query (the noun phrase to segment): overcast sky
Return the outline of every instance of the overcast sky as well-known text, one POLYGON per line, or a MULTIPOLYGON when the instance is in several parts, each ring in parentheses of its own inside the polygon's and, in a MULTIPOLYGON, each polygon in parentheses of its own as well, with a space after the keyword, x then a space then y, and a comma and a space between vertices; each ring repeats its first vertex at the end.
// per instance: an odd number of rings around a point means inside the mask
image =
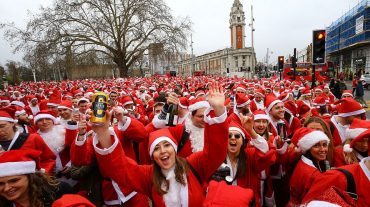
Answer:
MULTIPOLYGON (((280 55, 285 55, 292 54, 294 48, 300 50, 306 47, 311 41, 312 30, 324 28, 340 17, 351 8, 361 1, 357 0, 247 0, 239 0, 243 4, 246 17, 246 44, 249 48, 251 44, 251 31, 249 25, 251 18, 251 5, 253 5, 253 10, 255 21, 254 43, 258 61, 262 61, 266 56, 267 47, 270 49, 270 62, 276 62, 276 57, 280 55)), ((193 46, 195 55, 199 55, 216 50, 230 47, 230 41, 229 18, 230 10, 234 0, 165 0, 170 8, 175 17, 189 17, 193 23, 193 46)), ((0 22, 13 22, 18 26, 24 28, 30 16, 28 11, 36 15, 40 6, 50 6, 54 0, 0 0, 0 22)), ((19 53, 13 55, 11 46, 4 39, 2 31, 0 31, 0 65, 4 65, 9 60, 21 61, 23 54, 19 53)), ((190 46, 188 51, 190 54, 190 46)))

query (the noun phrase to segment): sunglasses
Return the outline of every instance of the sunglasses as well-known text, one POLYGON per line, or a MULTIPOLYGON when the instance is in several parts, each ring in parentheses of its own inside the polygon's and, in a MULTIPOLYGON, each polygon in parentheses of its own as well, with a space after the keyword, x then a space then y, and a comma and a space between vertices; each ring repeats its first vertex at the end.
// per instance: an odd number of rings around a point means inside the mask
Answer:
POLYGON ((233 136, 236 140, 237 139, 241 138, 241 134, 229 134, 229 138, 230 140, 233 136))

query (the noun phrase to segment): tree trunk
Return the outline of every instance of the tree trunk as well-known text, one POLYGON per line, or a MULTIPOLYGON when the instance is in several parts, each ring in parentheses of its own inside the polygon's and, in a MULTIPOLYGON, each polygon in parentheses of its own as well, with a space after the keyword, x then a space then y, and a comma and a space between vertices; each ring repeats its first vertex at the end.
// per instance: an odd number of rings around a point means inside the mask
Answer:
POLYGON ((128 69, 126 65, 124 64, 119 64, 121 65, 117 65, 119 70, 120 76, 121 77, 128 77, 128 69))

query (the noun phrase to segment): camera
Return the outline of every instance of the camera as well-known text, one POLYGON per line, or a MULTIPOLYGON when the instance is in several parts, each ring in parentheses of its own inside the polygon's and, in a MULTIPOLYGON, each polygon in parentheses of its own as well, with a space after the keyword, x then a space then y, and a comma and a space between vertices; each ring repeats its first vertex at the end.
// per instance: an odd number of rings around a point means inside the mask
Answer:
POLYGON ((227 184, 231 185, 233 181, 233 179, 231 175, 231 170, 229 166, 224 163, 222 163, 222 164, 215 172, 211 177, 211 180, 214 180, 218 182, 222 181, 226 181, 227 184))

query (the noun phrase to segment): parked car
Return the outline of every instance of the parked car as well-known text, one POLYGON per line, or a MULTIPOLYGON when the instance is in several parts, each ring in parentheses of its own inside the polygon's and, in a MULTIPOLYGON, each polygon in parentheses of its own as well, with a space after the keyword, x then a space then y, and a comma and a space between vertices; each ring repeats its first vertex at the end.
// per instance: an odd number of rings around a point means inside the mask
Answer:
POLYGON ((364 88, 369 89, 370 85, 370 74, 365 74, 361 76, 361 79, 364 80, 364 84, 363 82, 364 88))

